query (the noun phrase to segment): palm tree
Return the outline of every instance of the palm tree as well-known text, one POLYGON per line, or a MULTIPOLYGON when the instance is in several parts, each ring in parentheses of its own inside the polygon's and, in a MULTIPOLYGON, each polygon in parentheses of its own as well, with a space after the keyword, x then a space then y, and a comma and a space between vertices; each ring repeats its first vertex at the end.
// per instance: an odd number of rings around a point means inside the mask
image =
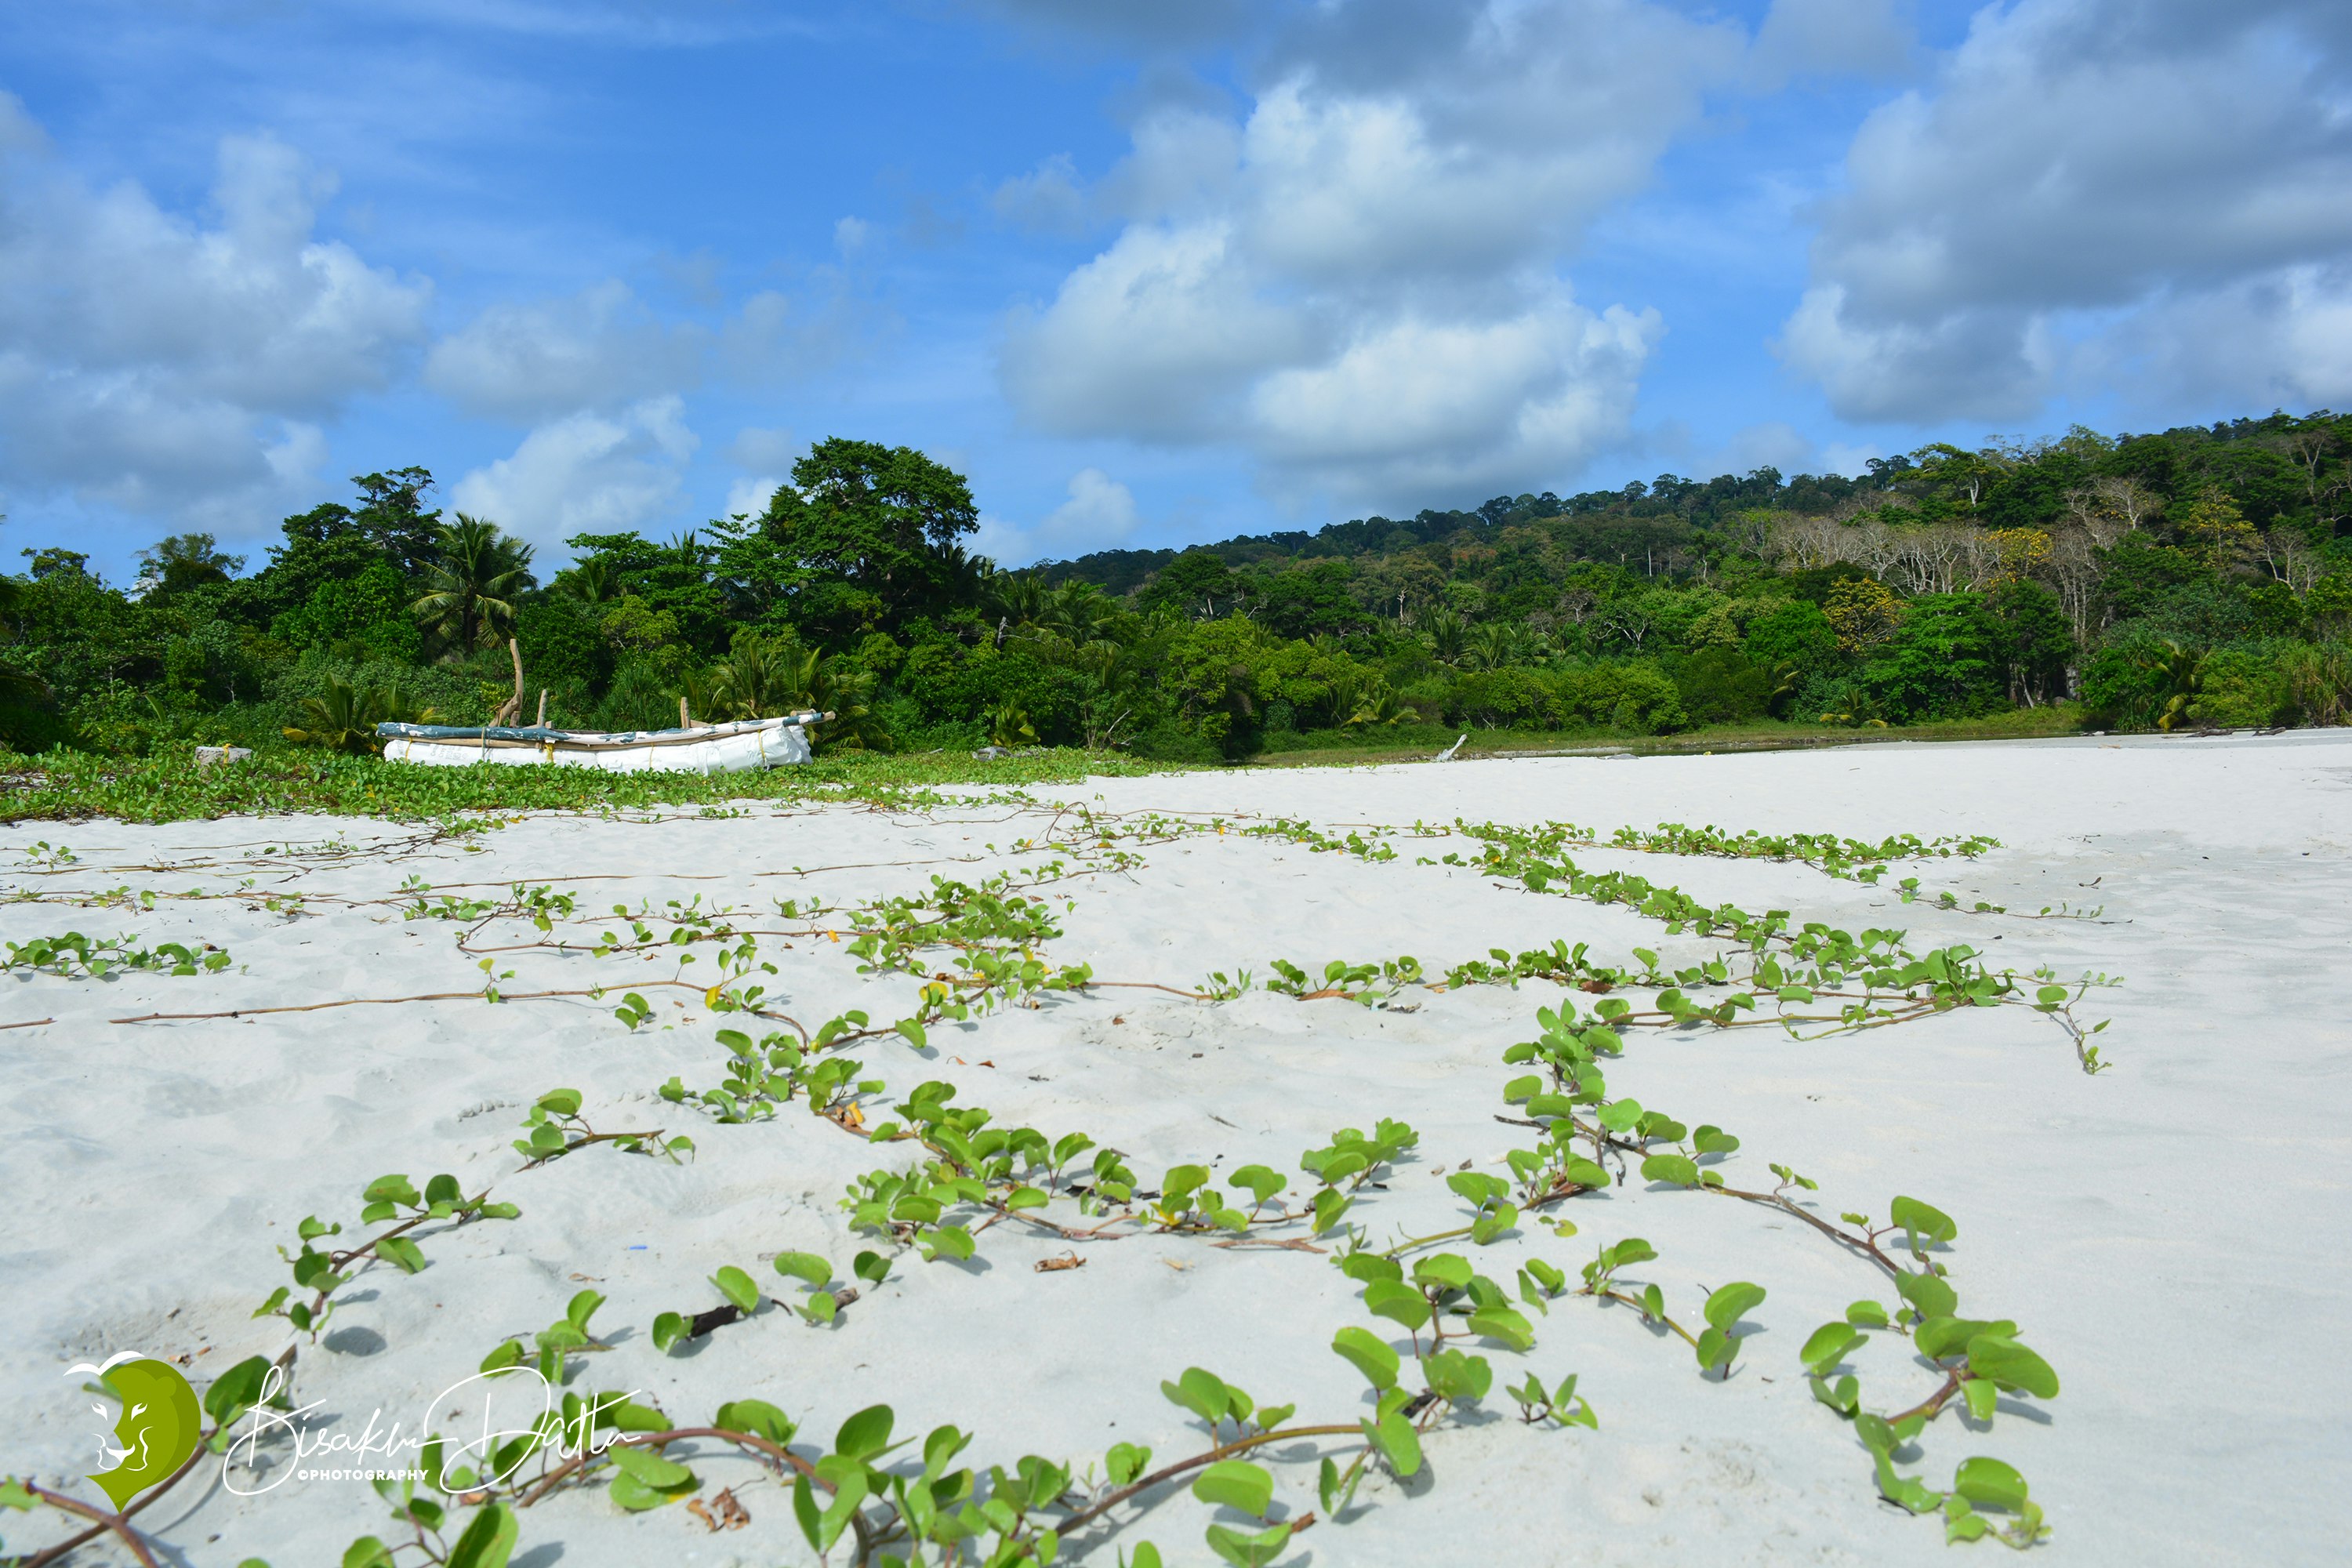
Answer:
POLYGON ((381 752, 382 742, 376 734, 376 724, 385 721, 430 723, 438 716, 433 709, 417 707, 400 686, 384 689, 360 687, 331 673, 320 694, 303 700, 303 726, 284 728, 283 734, 295 744, 323 747, 359 756, 381 752))
POLYGON ((702 700, 712 717, 744 718, 773 717, 800 709, 835 714, 820 727, 813 738, 822 749, 888 750, 889 739, 869 710, 875 679, 871 672, 844 668, 819 649, 803 647, 793 637, 765 636, 750 627, 736 633, 728 658, 709 671, 702 700))
POLYGON ((623 586, 604 558, 591 557, 558 574, 551 585, 554 591, 589 605, 601 605, 620 595, 623 586))
POLYGON ((1460 659, 1467 644, 1468 626, 1460 616, 1450 609, 1442 606, 1432 610, 1417 618, 1416 625, 1419 639, 1441 662, 1451 664, 1460 659))
POLYGON ((477 647, 495 646, 511 626, 516 616, 515 597, 535 584, 530 569, 532 547, 504 534, 495 523, 460 512, 438 529, 437 560, 427 567, 431 589, 414 602, 412 611, 461 655, 477 647))

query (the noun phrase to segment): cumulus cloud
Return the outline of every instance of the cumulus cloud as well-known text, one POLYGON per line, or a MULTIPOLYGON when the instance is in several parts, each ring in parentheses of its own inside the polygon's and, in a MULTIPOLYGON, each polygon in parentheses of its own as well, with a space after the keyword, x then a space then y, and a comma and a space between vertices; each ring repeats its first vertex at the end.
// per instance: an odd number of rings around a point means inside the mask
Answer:
POLYGON ((692 390, 715 375, 751 384, 796 368, 803 346, 786 297, 772 291, 758 292, 716 327, 662 317, 622 281, 606 279, 564 299, 491 305, 461 329, 435 343, 425 363, 425 382, 470 414, 528 425, 579 409, 607 410, 651 396, 692 390))
POLYGON ((983 516, 973 548, 1003 564, 1013 567, 1048 558, 1067 558, 1097 551, 1118 548, 1135 533, 1141 521, 1136 501, 1129 488, 1096 467, 1082 469, 1067 482, 1067 499, 1034 524, 1025 527, 991 516, 983 516))
POLYGON ((531 429, 512 455, 465 474, 447 492, 454 509, 489 519, 548 553, 560 551, 563 540, 579 532, 614 532, 640 527, 675 506, 683 490, 682 470, 700 443, 684 422, 682 400, 674 395, 643 400, 613 416, 589 411, 574 413, 531 429))
POLYGON ((0 476, 13 488, 247 534, 312 478, 325 453, 321 428, 352 395, 382 386, 421 336, 430 287, 370 266, 345 245, 315 238, 316 210, 333 184, 289 148, 265 138, 226 138, 219 146, 211 226, 166 211, 130 182, 97 191, 59 163, 17 100, 0 94, 0 476))
POLYGON ((1597 213, 1643 185, 1670 139, 1696 117, 1704 88, 1736 72, 1747 40, 1737 30, 1635 0, 1459 0, 1449 5, 1317 7, 1274 48, 1247 114, 1237 121, 1188 102, 1149 112, 1135 128, 1132 152, 1096 194, 1126 225, 1103 251, 1066 278, 1053 300, 1010 315, 999 370, 1016 408, 1047 431, 1173 443, 1236 442, 1252 451, 1276 489, 1306 484, 1398 506, 1470 481, 1507 486, 1558 481, 1628 429, 1640 370, 1663 329, 1654 312, 1579 305, 1559 269, 1597 213))
POLYGON ((527 423, 559 411, 598 406, 672 389, 699 378, 707 335, 693 325, 664 322, 623 283, 609 279, 564 300, 491 306, 461 330, 436 343, 425 364, 425 382, 471 413, 527 423))
POLYGON ((2230 6, 2120 0, 2024 0, 1980 13, 1930 88, 1904 94, 1869 116, 1848 152, 1844 189, 1822 205, 1811 286, 1783 330, 1783 357, 1822 384, 1841 416, 1868 420, 2021 419, 2078 379, 2154 373, 2140 389, 2185 398, 2244 397, 2272 386, 2324 401, 2352 395, 2352 366, 2341 347, 2346 265, 2352 260, 2352 121, 2343 93, 2352 39, 2340 14, 2294 1, 2230 6), (2234 342, 2216 347, 2193 337, 2225 321, 2244 329, 2234 342))

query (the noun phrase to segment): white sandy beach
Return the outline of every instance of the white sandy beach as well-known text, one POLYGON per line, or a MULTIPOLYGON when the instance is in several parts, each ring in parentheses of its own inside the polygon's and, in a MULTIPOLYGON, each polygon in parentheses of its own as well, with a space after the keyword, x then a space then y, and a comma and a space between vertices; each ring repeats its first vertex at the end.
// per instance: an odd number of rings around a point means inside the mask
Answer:
MULTIPOLYGON (((851 1411, 887 1402, 903 1436, 950 1422, 977 1436, 961 1463, 1093 1462, 1122 1440, 1171 1461, 1207 1444, 1159 1384, 1199 1364, 1313 1422, 1350 1422, 1367 1407, 1363 1379, 1328 1347, 1344 1324, 1388 1330, 1327 1257, 1154 1234, 1076 1244, 1000 1223, 967 1263, 906 1256, 827 1328, 773 1306, 666 1355, 649 1339, 656 1314, 715 1307, 714 1269, 738 1265, 781 1299, 803 1294, 762 1261, 783 1249, 824 1254, 841 1278, 862 1249, 837 1201, 856 1174, 911 1160, 788 1105, 771 1121, 724 1127, 655 1091, 719 1081, 724 1026, 691 989, 646 989, 656 1017, 633 1032, 604 1000, 451 1001, 139 1025, 129 1017, 481 988, 450 922, 403 918, 390 900, 409 878, 479 897, 517 882, 577 891, 583 914, 698 897, 777 927, 776 899, 849 903, 1025 864, 1051 814, 992 805, 917 815, 758 805, 737 816, 523 817, 460 843, 347 817, 19 826, 0 837, 0 882, 46 899, 118 889, 241 895, 130 908, 0 907, 7 941, 78 931, 226 948, 221 974, 8 975, 0 1037, 0 1181, 12 1200, 0 1256, 0 1468, 90 1500, 99 1420, 67 1366, 131 1348, 208 1372, 300 1342, 293 1387, 313 1435, 415 1422, 502 1338, 542 1329, 588 1284, 606 1295, 579 1388, 632 1389, 687 1426, 733 1397, 766 1398, 802 1421, 810 1458, 851 1411), (352 1226, 373 1178, 448 1172, 522 1212, 424 1238, 423 1273, 374 1267, 346 1286, 322 1342, 252 1312, 288 1276, 275 1251, 307 1214, 352 1226), (689 1163, 589 1147, 528 1172, 510 1144, 534 1096, 575 1087, 593 1126, 691 1134, 689 1163), (73 864, 16 863, 37 839, 71 848, 73 864)), ((1969 1314, 2011 1319, 2063 1379, 2056 1399, 2003 1402, 1988 1431, 1947 1409, 1902 1468, 1940 1487, 1970 1454, 2015 1464, 2049 1515, 2052 1562, 2127 1564, 2336 1560, 2352 1462, 2347 1120, 2352 1110, 2352 735, 1876 746, 1746 756, 1553 760, 1165 775, 1034 791, 1101 810, 1304 818, 1321 829, 1489 820, 1887 835, 1992 835, 2001 848, 1892 870, 2012 914, 1948 912, 1798 864, 1577 848, 1577 862, 1839 928, 1903 927, 1915 952, 1965 941, 2011 968, 2123 976, 2082 1004, 2114 1068, 2086 1077, 2059 1026, 2022 1006, 1968 1010, 1854 1036, 1795 1042, 1773 1028, 1632 1035, 1609 1091, 1743 1140, 1722 1170, 1735 1186, 1769 1187, 1769 1162, 1808 1174, 1822 1217, 1920 1197, 1958 1221, 1946 1263, 1969 1314), (2062 899, 2096 919, 2022 918, 2062 899)), ((1689 1349, 1624 1308, 1560 1296, 1525 1355, 1486 1342, 1496 1390, 1430 1434, 1420 1476, 1368 1482, 1351 1508, 1295 1537, 1286 1564, 1915 1563, 2000 1552, 1881 1502, 1854 1429, 1812 1398, 1796 1350, 1856 1298, 1895 1299, 1873 1269, 1789 1217, 1633 1179, 1545 1211, 1580 1227, 1565 1240, 1532 1215, 1491 1247, 1452 1244, 1504 1283, 1530 1258, 1576 1272, 1599 1245, 1638 1235, 1661 1256, 1630 1271, 1693 1326, 1706 1288, 1747 1279, 1769 1289, 1730 1379, 1702 1378, 1689 1349), (1599 1429, 1523 1425, 1502 1387, 1579 1373, 1599 1429)), ((1504 1053, 1563 992, 1540 981, 1402 994, 1385 1009, 1256 992, 1223 1004, 1108 987, 850 1051, 890 1088, 867 1120, 931 1078, 1011 1124, 1117 1147, 1147 1188, 1181 1163, 1285 1172, 1339 1127, 1409 1121, 1421 1142, 1353 1211, 1378 1247, 1465 1223, 1443 1173, 1486 1169, 1536 1135, 1503 1121, 1504 1053)), ((1235 833, 1129 847, 1142 863, 1046 887, 1065 932, 1045 952, 1108 980, 1192 987, 1211 972, 1417 955, 1427 970, 1565 940, 1613 964, 1639 946, 1692 963, 1726 944, 1433 861, 1466 842, 1401 838, 1386 864, 1235 833)), ((701 1498, 731 1489, 750 1523, 716 1533, 682 1504, 625 1515, 596 1487, 522 1510, 524 1565, 812 1563, 784 1489, 754 1462, 700 1445, 701 1498)), ((318 1564, 392 1522, 363 1482, 299 1479, 284 1447, 234 1496, 215 1459, 142 1517, 173 1563, 318 1564)), ((772 1005, 811 1026, 854 1007, 883 1023, 912 1011, 915 978, 859 975, 842 943, 761 939, 772 1005)), ((1147 1539, 1173 1564, 1206 1563, 1210 1509, 1173 1484, 1065 1543, 1062 1559, 1109 1564, 1147 1539)), ((674 973, 662 960, 499 954, 508 992, 634 984, 674 973)), ((1871 1407, 1907 1405, 1937 1384, 1891 1333, 1854 1358, 1871 1407)), ((1273 1448, 1277 1518, 1318 1512, 1315 1442, 1273 1448)), ((0 1512, 8 1552, 57 1539, 54 1519, 0 1512)), ((534 940, 513 920, 479 941, 534 940)))

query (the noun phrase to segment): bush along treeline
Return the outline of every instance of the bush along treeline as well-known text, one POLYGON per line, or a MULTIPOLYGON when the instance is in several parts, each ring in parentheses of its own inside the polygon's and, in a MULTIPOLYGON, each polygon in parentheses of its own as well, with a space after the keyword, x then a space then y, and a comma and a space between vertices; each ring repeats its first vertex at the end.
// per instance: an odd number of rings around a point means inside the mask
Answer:
POLYGON ((573 563, 549 574, 494 521, 432 507, 430 471, 414 467, 357 477, 357 495, 288 519, 258 571, 196 532, 157 542, 127 589, 107 585, 68 550, 26 550, 26 574, 0 579, 0 737, 16 748, 139 755, 186 742, 370 751, 380 720, 484 722, 512 693, 509 637, 551 724, 624 731, 771 713, 808 706, 838 712, 823 745, 890 751, 1061 744, 1199 763, 1304 746, 1425 741, 1465 728, 1650 735, 1715 724, 1904 725, 2068 704, 2085 726, 2120 730, 2344 723, 2352 696, 2352 417, 2320 412, 2110 438, 2078 426, 2055 440, 1934 447, 1870 463, 1866 476, 1674 477, 1589 494, 1499 497, 1471 511, 1425 511, 1173 551, 1113 551, 1010 573, 966 548, 979 514, 965 479, 914 449, 836 438, 818 443, 765 507, 657 543, 633 532, 573 536, 573 563))

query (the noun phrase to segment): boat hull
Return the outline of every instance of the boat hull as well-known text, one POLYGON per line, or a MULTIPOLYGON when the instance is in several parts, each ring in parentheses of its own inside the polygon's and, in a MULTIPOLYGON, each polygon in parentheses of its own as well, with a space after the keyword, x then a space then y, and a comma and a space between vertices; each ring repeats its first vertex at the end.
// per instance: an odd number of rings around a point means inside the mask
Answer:
POLYGON ((620 733, 491 729, 468 734, 431 733, 426 726, 382 725, 385 760, 438 766, 510 765, 568 765, 618 773, 685 772, 712 774, 754 771, 808 763, 813 753, 803 725, 783 720, 766 720, 685 731, 620 733))

